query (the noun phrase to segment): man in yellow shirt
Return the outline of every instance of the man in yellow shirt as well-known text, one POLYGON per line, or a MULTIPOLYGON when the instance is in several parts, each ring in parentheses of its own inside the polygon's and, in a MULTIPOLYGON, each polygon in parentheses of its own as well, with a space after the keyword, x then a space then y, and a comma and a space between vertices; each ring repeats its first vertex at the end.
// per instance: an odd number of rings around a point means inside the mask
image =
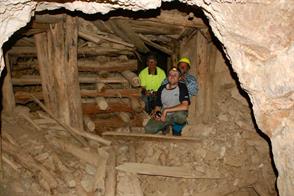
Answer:
POLYGON ((140 80, 142 88, 142 98, 145 103, 145 109, 147 113, 150 113, 154 107, 156 98, 156 93, 162 82, 166 77, 166 75, 164 71, 159 67, 157 67, 157 62, 158 62, 156 57, 153 53, 147 57, 147 67, 142 70, 139 75, 140 80))

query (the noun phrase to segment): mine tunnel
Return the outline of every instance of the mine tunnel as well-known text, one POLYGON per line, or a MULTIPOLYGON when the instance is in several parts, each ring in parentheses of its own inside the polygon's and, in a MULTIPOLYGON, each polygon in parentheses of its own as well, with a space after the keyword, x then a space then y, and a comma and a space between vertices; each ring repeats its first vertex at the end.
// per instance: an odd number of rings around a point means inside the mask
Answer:
POLYGON ((270 140, 256 125, 249 97, 241 87, 238 78, 224 52, 222 43, 213 34, 207 18, 199 7, 175 2, 165 3, 158 9, 134 12, 120 9, 104 14, 85 14, 79 11, 71 12, 64 9, 36 12, 28 24, 15 32, 3 46, 3 54, 6 66, 2 73, 2 110, 1 115, 2 153, 1 168, 3 176, 1 180, 0 195, 49 195, 162 196, 192 196, 231 195, 258 196, 277 195, 276 182, 278 173, 273 163, 270 140), (164 135, 160 133, 152 135, 144 133, 144 126, 150 117, 144 110, 138 75, 146 66, 146 56, 151 53, 157 55, 159 67, 166 71, 177 63, 181 57, 187 57, 191 60, 190 73, 196 77, 199 87, 197 95, 190 97, 188 123, 184 128, 181 136, 164 135))

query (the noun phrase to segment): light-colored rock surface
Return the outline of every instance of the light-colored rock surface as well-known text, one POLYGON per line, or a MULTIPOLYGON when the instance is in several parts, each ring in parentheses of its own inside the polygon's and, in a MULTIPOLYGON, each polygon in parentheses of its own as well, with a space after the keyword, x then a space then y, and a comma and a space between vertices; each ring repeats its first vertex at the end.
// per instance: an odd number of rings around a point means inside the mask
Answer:
MULTIPOLYGON (((213 31, 217 37, 223 44, 227 55, 232 64, 233 68, 238 75, 241 85, 248 93, 252 102, 256 121, 260 129, 270 137, 276 166, 279 172, 278 187, 280 195, 294 195, 294 157, 292 156, 294 151, 294 131, 290 131, 294 129, 294 61, 294 33, 293 29, 294 23, 294 1, 290 0, 286 1, 266 0, 229 0, 223 1, 201 0, 183 0, 183 2, 192 5, 197 5, 203 8, 205 13, 208 18, 213 31)), ((80 10, 86 13, 100 12, 105 13, 120 6, 131 10, 150 9, 160 6, 161 1, 157 0, 144 1, 144 0, 135 1, 123 0, 115 1, 112 5, 93 3, 87 4, 82 2, 68 3, 64 5, 49 3, 37 3, 32 1, 24 0, 10 0, 8 1, 1 1, 0 22, 0 45, 2 46, 14 32, 28 23, 35 10, 50 9, 54 9, 63 6, 70 10, 80 10)), ((1 50, 0 53, 1 67, 3 67, 3 55, 1 50)))
POLYGON ((247 91, 253 104, 255 118, 260 129, 270 137, 274 156, 275 164, 279 172, 278 183, 278 188, 281 195, 294 195, 294 158, 292 155, 294 151, 294 135, 293 131, 294 125, 294 65, 294 33, 293 29, 294 23, 294 1, 270 1, 264 0, 254 1, 242 1, 242 3, 236 3, 239 1, 226 1, 222 4, 215 1, 197 1, 188 1, 188 4, 196 4, 204 8, 205 13, 209 19, 211 27, 218 38, 224 45, 226 53, 232 64, 233 68, 237 74, 242 87, 247 91))

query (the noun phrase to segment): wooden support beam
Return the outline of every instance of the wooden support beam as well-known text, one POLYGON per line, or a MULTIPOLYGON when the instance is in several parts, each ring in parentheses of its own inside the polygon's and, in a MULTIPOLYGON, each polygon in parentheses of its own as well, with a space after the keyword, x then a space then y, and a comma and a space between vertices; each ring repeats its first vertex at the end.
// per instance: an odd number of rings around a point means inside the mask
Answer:
MULTIPOLYGON (((101 47, 100 47, 96 46, 97 47, 84 47, 78 48, 78 56, 84 57, 85 55, 88 56, 98 56, 103 55, 110 56, 129 55, 133 55, 134 49, 126 47, 122 48, 101 47)), ((35 47, 12 47, 8 52, 9 55, 16 56, 21 55, 26 56, 30 56, 34 57, 37 56, 36 49, 35 47)))
MULTIPOLYGON (((95 97, 99 96, 106 97, 140 97, 141 95, 141 93, 139 89, 106 89, 100 92, 98 92, 95 90, 86 90, 84 89, 80 91, 82 97, 95 97)), ((30 93, 23 91, 16 91, 15 94, 15 99, 17 103, 26 103, 33 100, 30 96, 30 93)), ((42 100, 44 99, 43 96, 42 92, 32 92, 31 94, 38 98, 38 99, 42 100)))
POLYGON ((94 182, 92 188, 92 192, 94 192, 98 189, 101 194, 101 195, 105 195, 106 191, 105 186, 105 180, 106 176, 107 164, 109 157, 109 155, 104 149, 100 148, 99 147, 98 152, 99 156, 104 158, 99 159, 98 162, 96 170, 96 173, 94 178, 94 182))
POLYGON ((116 168, 115 170, 116 162, 116 156, 115 152, 113 148, 111 148, 109 153, 109 157, 107 162, 106 171, 105 188, 105 196, 115 196, 116 194, 116 186, 117 182, 116 175, 116 168))
POLYGON ((98 166, 99 158, 100 158, 97 152, 84 150, 81 146, 77 145, 63 139, 59 139, 52 137, 51 136, 49 140, 48 138, 48 142, 59 148, 59 149, 63 151, 71 154, 80 160, 84 161, 94 166, 98 166))
POLYGON ((51 26, 48 37, 49 41, 52 45, 50 49, 52 50, 52 60, 51 64, 53 71, 53 76, 55 81, 57 85, 56 86, 57 88, 55 89, 57 97, 56 102, 58 105, 57 110, 58 118, 65 122, 66 124, 70 124, 70 116, 69 99, 67 92, 68 87, 67 84, 67 77, 66 67, 67 61, 66 57, 69 54, 65 54, 66 43, 66 37, 67 31, 70 29, 64 29, 64 24, 62 21, 61 23, 54 24, 54 25, 50 24, 51 26))
POLYGON ((12 79, 14 85, 19 84, 42 84, 42 91, 45 104, 45 105, 53 114, 58 115, 58 111, 57 94, 56 90, 57 86, 53 73, 53 67, 51 63, 53 61, 52 56, 53 51, 52 50, 52 45, 50 35, 46 33, 42 33, 34 35, 35 42, 37 50, 37 55, 39 67, 40 75, 42 77, 36 76, 25 76, 22 78, 17 79, 15 78, 12 79))
POLYGON ((86 32, 79 31, 78 34, 78 36, 88 41, 90 41, 96 44, 101 44, 102 42, 101 40, 97 35, 86 32))
POLYGON ((105 98, 103 97, 96 97, 95 100, 96 98, 96 103, 100 110, 104 110, 103 111, 107 110, 109 106, 105 98))
POLYGON ((66 88, 69 101, 69 105, 68 105, 70 113, 70 125, 83 131, 83 118, 81 102, 80 90, 79 81, 78 66, 77 59, 78 33, 77 22, 77 18, 67 15, 65 19, 65 28, 66 32, 64 53, 65 59, 65 66, 66 76, 65 80, 67 80, 67 88, 66 88))
POLYGON ((166 140, 167 141, 177 141, 188 142, 186 141, 195 142, 201 142, 201 140, 197 138, 192 137, 188 137, 182 136, 181 137, 175 136, 161 135, 153 134, 135 133, 114 132, 113 132, 106 132, 102 133, 103 136, 107 136, 114 137, 120 139, 127 139, 127 138, 136 140, 140 138, 141 139, 148 139, 162 141, 166 140))
POLYGON ((89 116, 84 114, 83 119, 84 124, 85 126, 85 130, 92 132, 94 132, 95 128, 95 124, 89 116))
POLYGON ((13 47, 7 52, 9 55, 13 55, 15 56, 19 55, 32 56, 37 56, 37 51, 35 47, 13 47))
POLYGON ((34 17, 34 21, 40 23, 50 24, 62 22, 64 20, 64 16, 63 14, 53 15, 49 14, 45 14, 39 15, 41 14, 36 14, 34 17))
POLYGON ((208 55, 208 41, 198 30, 196 37, 196 65, 196 70, 199 87, 199 91, 197 96, 196 97, 196 103, 197 107, 196 112, 196 118, 203 120, 203 116, 205 115, 206 109, 205 110, 206 100, 207 96, 206 96, 208 89, 208 80, 210 80, 208 72, 209 68, 208 55))
POLYGON ((206 89, 205 98, 204 112, 203 121, 206 123, 212 122, 211 121, 215 115, 214 102, 215 99, 214 94, 215 89, 214 86, 214 82, 215 70, 217 54, 217 49, 214 43, 210 42, 208 46, 208 53, 209 55, 207 56, 208 60, 208 65, 207 75, 208 73, 207 80, 207 85, 206 89))
POLYGON ((112 31, 124 40, 135 45, 138 50, 143 53, 145 53, 149 52, 149 50, 141 39, 136 32, 133 31, 128 21, 124 21, 117 19, 113 20, 109 20, 108 22, 111 27, 112 31))
POLYGON ((78 54, 80 57, 89 56, 103 56, 101 55, 110 56, 128 55, 133 55, 135 49, 127 47, 120 45, 116 44, 118 45, 115 47, 108 46, 106 47, 102 46, 88 47, 82 47, 78 48, 78 54), (119 45, 121 47, 118 47, 119 45))
POLYGON ((128 70, 133 71, 137 70, 137 64, 138 64, 137 60, 119 61, 115 61, 103 63, 98 63, 100 62, 85 59, 81 59, 79 60, 78 61, 78 67, 79 71, 88 71, 99 72, 103 71, 114 72, 120 72, 128 70))
POLYGON ((150 40, 145 36, 141 34, 139 34, 139 36, 146 44, 151 46, 168 55, 172 55, 173 53, 173 51, 156 43, 151 41, 152 40, 150 40))
POLYGON ((82 97, 95 97, 99 96, 104 97, 132 97, 130 96, 136 97, 140 97, 141 95, 141 93, 139 89, 105 89, 100 92, 98 92, 95 90, 90 90, 82 89, 81 92, 82 97))
MULTIPOLYGON (((191 61, 192 64, 191 64, 189 72, 196 77, 198 77, 197 66, 197 50, 196 52, 197 46, 197 33, 189 37, 188 36, 184 37, 182 41, 179 43, 180 47, 175 48, 178 49, 178 57, 189 57, 191 61)), ((196 113, 198 109, 197 98, 198 95, 190 97, 190 99, 191 103, 189 107, 189 111, 188 120, 189 124, 196 124, 198 119, 196 117, 196 113)), ((178 59, 178 58, 173 57, 173 63, 176 63, 178 59)), ((174 44, 174 46, 177 46, 179 44, 174 44)), ((200 89, 202 89, 203 90, 201 86, 200 89)))
POLYGON ((147 34, 152 35, 176 35, 180 33, 184 29, 183 27, 178 25, 174 25, 163 23, 157 20, 151 19, 143 19, 133 20, 129 20, 129 18, 123 17, 117 17, 121 20, 125 21, 129 21, 130 24, 133 31, 134 31, 137 33, 147 34))
MULTIPOLYGON (((15 100, 12 83, 11 79, 10 64, 8 54, 5 54, 5 65, 6 65, 3 72, 1 73, 4 75, 4 79, 1 91, 2 93, 2 101, 3 111, 8 114, 12 114, 15 108, 15 100)), ((4 64, 4 62, 3 62, 0 64, 4 64)), ((1 78, 3 79, 3 75, 1 78)))
MULTIPOLYGON (((111 77, 103 78, 93 75, 89 76, 79 76, 79 82, 82 83, 86 84, 89 83, 89 84, 98 82, 110 84, 122 84, 126 85, 130 83, 126 80, 126 79, 119 75, 111 77)), ((12 78, 12 84, 15 85, 21 86, 26 85, 38 85, 43 84, 42 79, 43 78, 41 75, 41 77, 34 75, 23 75, 22 77, 18 78, 12 78)), ((50 74, 47 74, 45 75, 49 77, 50 74)), ((51 85, 55 84, 52 81, 51 85)), ((42 68, 39 70, 41 71, 44 69, 42 68)), ((49 73, 51 72, 46 72, 49 73)), ((47 88, 49 87, 44 87, 47 88)))
POLYGON ((113 43, 120 44, 127 47, 133 48, 136 47, 132 44, 130 44, 126 42, 116 39, 107 37, 105 36, 94 34, 87 32, 79 31, 78 35, 82 38, 95 43, 98 44, 102 43, 101 42, 101 40, 108 41, 113 43))
POLYGON ((134 73, 131 71, 127 70, 125 71, 124 71, 121 73, 129 82, 133 87, 139 87, 140 85, 140 80, 138 76, 134 73))

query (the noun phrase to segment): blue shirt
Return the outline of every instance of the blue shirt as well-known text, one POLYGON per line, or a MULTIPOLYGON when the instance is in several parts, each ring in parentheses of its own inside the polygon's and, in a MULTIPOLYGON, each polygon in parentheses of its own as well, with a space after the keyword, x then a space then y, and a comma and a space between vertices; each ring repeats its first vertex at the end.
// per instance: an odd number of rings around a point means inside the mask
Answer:
MULTIPOLYGON (((186 73, 186 75, 185 80, 183 80, 179 81, 185 83, 188 89, 189 94, 189 98, 190 97, 197 95, 199 89, 196 77, 195 77, 192 75, 188 73, 186 73)), ((167 84, 168 82, 167 78, 161 83, 163 84, 167 84)))

